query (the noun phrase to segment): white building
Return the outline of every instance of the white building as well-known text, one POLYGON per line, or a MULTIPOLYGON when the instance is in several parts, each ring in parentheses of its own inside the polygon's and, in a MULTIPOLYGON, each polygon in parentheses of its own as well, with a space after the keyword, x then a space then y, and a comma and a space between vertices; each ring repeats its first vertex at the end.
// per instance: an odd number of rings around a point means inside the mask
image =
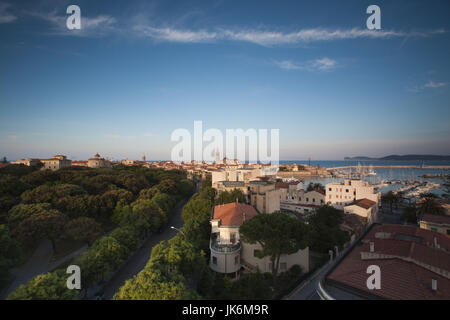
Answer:
POLYGON ((374 187, 367 182, 362 180, 351 180, 347 179, 342 183, 328 183, 326 186, 326 202, 334 207, 342 210, 346 205, 350 204, 356 200, 364 199, 365 198, 374 201, 378 205, 380 204, 381 196, 381 192, 377 192, 374 187))
POLYGON ((88 159, 88 167, 93 168, 102 168, 106 167, 107 168, 112 167, 112 166, 111 162, 107 160, 102 157, 97 153, 93 158, 88 159))
POLYGON ((378 206, 376 202, 365 198, 363 199, 355 200, 354 202, 344 207, 344 213, 349 214, 355 214, 362 217, 367 219, 367 223, 370 224, 377 221, 378 217, 378 206))
MULTIPOLYGON (((237 279, 242 271, 255 272, 258 270, 261 272, 272 272, 272 263, 269 256, 261 259, 256 256, 257 251, 262 249, 259 244, 249 244, 241 241, 239 233, 239 228, 245 221, 258 215, 257 211, 252 206, 234 202, 222 205, 218 205, 214 207, 211 221, 212 231, 210 246, 211 253, 210 262, 210 268, 214 271, 219 273, 226 274, 233 279, 237 279)), ((299 265, 305 273, 309 271, 309 248, 305 248, 292 255, 282 255, 279 264, 279 272, 285 272, 294 265, 299 265)))
POLYGON ((67 158, 66 156, 62 155, 56 155, 49 159, 40 159, 40 161, 43 165, 44 166, 40 169, 43 170, 48 170, 46 169, 53 170, 57 170, 61 168, 68 167, 72 166, 72 161, 68 159, 67 158))

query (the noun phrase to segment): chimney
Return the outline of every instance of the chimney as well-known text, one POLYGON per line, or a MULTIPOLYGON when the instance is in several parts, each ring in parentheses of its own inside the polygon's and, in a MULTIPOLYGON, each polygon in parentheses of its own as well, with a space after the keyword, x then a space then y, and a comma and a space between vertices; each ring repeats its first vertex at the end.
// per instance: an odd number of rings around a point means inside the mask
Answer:
POLYGON ((370 252, 373 253, 374 251, 374 242, 371 242, 369 243, 370 247, 370 252))
POLYGON ((432 283, 431 286, 433 291, 437 291, 437 280, 433 278, 431 279, 432 283))

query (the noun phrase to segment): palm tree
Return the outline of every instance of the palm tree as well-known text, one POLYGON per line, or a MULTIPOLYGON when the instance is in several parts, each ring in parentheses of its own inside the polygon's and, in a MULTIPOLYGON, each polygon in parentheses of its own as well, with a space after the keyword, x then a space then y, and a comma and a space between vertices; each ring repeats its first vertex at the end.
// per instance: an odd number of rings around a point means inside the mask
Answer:
POLYGON ((390 191, 382 195, 382 201, 385 202, 389 203, 390 211, 392 214, 393 204, 394 202, 398 200, 395 199, 397 198, 396 193, 395 195, 393 191, 390 191))
POLYGON ((424 214, 445 215, 445 210, 440 203, 438 203, 435 197, 425 197, 418 201, 418 203, 417 212, 418 216, 422 216, 424 214))

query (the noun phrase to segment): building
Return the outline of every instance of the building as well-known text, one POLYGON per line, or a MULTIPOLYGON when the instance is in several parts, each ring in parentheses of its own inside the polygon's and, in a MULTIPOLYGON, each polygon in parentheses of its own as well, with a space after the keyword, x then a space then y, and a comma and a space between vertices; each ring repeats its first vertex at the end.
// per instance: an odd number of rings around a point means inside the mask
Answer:
POLYGON ((121 163, 123 165, 130 166, 134 165, 138 163, 138 161, 131 159, 125 158, 127 159, 122 160, 121 163))
POLYGON ((43 165, 41 169, 44 170, 48 170, 46 169, 53 170, 57 170, 65 167, 69 167, 72 165, 72 161, 68 159, 67 158, 66 156, 62 155, 56 155, 49 159, 40 159, 40 161, 43 165))
POLYGON ((261 180, 256 180, 249 183, 250 204, 256 208, 260 213, 272 213, 280 211, 280 190, 275 188, 275 183, 273 182, 261 180))
POLYGON ((248 183, 252 180, 256 180, 261 173, 260 169, 245 168, 241 168, 231 167, 213 171, 211 172, 212 180, 212 187, 217 189, 217 183, 225 181, 240 181, 248 183))
POLYGON ((322 190, 314 190, 307 192, 303 190, 299 190, 294 193, 286 200, 280 203, 280 208, 284 210, 297 212, 304 215, 308 215, 312 213, 316 209, 325 204, 325 192, 322 190))
MULTIPOLYGON (((262 272, 272 272, 272 265, 269 256, 262 259, 255 257, 255 250, 262 250, 259 244, 249 244, 241 241, 239 233, 240 226, 246 221, 258 215, 258 212, 250 205, 234 202, 226 204, 214 206, 211 219, 212 232, 210 246, 211 253, 210 258, 210 267, 213 271, 228 275, 231 279, 236 279, 240 276, 241 272, 255 272, 258 270, 262 272)), ((280 259, 279 272, 284 272, 296 264, 301 266, 304 272, 309 272, 309 249, 305 248, 292 255, 282 255, 280 259)))
POLYGON ((27 166, 36 166, 41 163, 40 159, 26 158, 28 159, 20 159, 16 161, 11 162, 11 164, 21 165, 20 164, 27 166))
POLYGON ((72 166, 75 167, 88 167, 88 161, 80 160, 76 161, 72 161, 72 166))
POLYGON ((373 224, 349 249, 342 257, 336 260, 330 269, 320 280, 317 292, 322 299, 333 300, 374 299, 409 300, 450 300, 450 238, 442 234, 418 228, 414 226, 373 224), (378 266, 380 271, 380 289, 369 289, 367 283, 373 271, 368 272, 369 266, 378 266))
POLYGON ((365 198, 356 200, 349 204, 344 207, 344 213, 351 214, 355 214, 368 220, 366 222, 370 224, 377 221, 378 217, 378 206, 376 202, 365 198))
POLYGON ((111 162, 103 158, 97 153, 93 158, 88 159, 88 167, 93 168, 107 168, 112 167, 112 166, 111 162))
POLYGON ((281 194, 280 209, 288 211, 299 212, 297 213, 308 215, 316 209, 325 204, 325 191, 320 189, 309 191, 305 191, 303 183, 295 181, 294 182, 277 182, 275 185, 276 188, 280 190, 281 194))
POLYGON ((424 214, 420 220, 419 225, 421 229, 429 230, 431 231, 440 233, 445 235, 450 236, 450 216, 439 215, 425 214, 424 214))
MULTIPOLYGON (((230 192, 234 190, 234 189, 238 189, 242 191, 243 194, 247 196, 249 195, 249 190, 250 188, 242 181, 221 181, 216 184, 216 189, 218 193, 225 192, 223 191, 228 191, 230 192)), ((249 197, 247 197, 247 202, 251 201, 250 200, 249 197)))
POLYGON ((335 182, 326 184, 326 202, 331 205, 338 209, 343 210, 345 206, 350 204, 357 200, 365 198, 376 202, 379 206, 381 198, 381 192, 377 192, 374 187, 367 182, 362 180, 353 180, 347 179, 342 183, 335 183, 335 182))

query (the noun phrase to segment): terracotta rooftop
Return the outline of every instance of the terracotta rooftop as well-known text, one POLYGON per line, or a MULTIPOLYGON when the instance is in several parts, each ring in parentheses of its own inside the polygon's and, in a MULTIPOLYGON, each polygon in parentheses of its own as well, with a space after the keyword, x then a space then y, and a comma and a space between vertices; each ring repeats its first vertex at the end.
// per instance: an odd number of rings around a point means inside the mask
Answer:
POLYGON ((356 200, 350 204, 348 205, 356 205, 365 209, 369 209, 370 208, 377 203, 373 201, 365 198, 362 199, 356 200))
POLYGON ((288 189, 289 187, 289 185, 295 185, 299 184, 299 181, 284 182, 278 181, 280 182, 276 182, 275 187, 278 188, 283 188, 288 189))
POLYGON ((424 214, 421 219, 422 221, 440 224, 446 224, 450 225, 450 216, 441 215, 425 214, 424 214))
POLYGON ((230 203, 221 205, 216 205, 214 208, 213 219, 221 219, 221 226, 238 226, 242 225, 244 221, 252 218, 258 214, 255 208, 249 205, 240 203, 232 202, 234 203, 230 203))
POLYGON ((412 226, 392 225, 374 225, 361 242, 357 244, 326 278, 327 285, 365 294, 369 296, 387 299, 433 300, 442 299, 450 299, 450 239, 444 235, 412 226), (381 273, 381 290, 368 290, 366 283, 368 276, 367 267, 371 265, 376 265, 380 267, 381 273), (431 288, 432 279, 437 280, 437 291, 431 288), (374 242, 374 251, 370 253, 370 242, 374 242), (434 247, 436 242, 440 247, 434 247))

